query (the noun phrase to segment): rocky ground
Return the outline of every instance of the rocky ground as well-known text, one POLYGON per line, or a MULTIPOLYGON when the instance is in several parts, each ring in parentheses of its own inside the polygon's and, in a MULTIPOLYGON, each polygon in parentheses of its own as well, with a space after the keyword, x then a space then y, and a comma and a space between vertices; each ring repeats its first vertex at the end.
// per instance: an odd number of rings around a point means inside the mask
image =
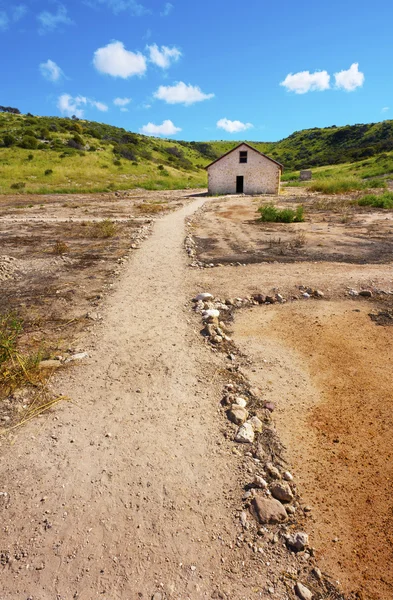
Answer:
MULTIPOLYGON (((172 192, 183 207, 162 217, 138 234, 138 252, 132 252, 130 236, 116 269, 105 269, 109 255, 101 256, 103 296, 86 326, 77 330, 77 339, 61 357, 48 356, 60 363, 49 385, 51 393, 72 400, 14 430, 6 421, 1 438, 2 487, 0 501, 2 513, 1 555, 3 600, 87 598, 177 600, 205 598, 250 599, 389 599, 393 575, 388 560, 390 527, 388 454, 391 384, 387 375, 391 349, 389 330, 393 284, 390 264, 383 262, 382 253, 372 266, 347 261, 318 263, 281 255, 280 263, 254 262, 245 266, 218 248, 207 256, 201 240, 211 234, 211 223, 204 225, 205 214, 215 221, 215 237, 221 240, 220 222, 233 231, 239 221, 234 205, 251 202, 247 198, 210 199, 172 192), (371 383, 364 368, 371 354, 381 359, 371 383), (367 418, 373 425, 363 430, 361 445, 355 436, 367 418), (225 203, 231 208, 234 225, 226 224, 225 203), (366 336, 370 351, 358 352, 366 336), (345 333, 365 328, 364 336, 345 333), (377 397, 381 410, 373 413, 377 397), (377 497, 366 495, 378 488, 377 497), (359 445, 356 458, 350 452, 359 445)), ((18 261, 17 244, 5 254, 4 282, 11 286, 18 261)), ((136 204, 160 203, 160 195, 143 192, 136 204)), ((16 217, 4 210, 3 233, 16 217)), ((390 223, 386 223, 386 247, 390 241, 390 223)), ((82 270, 79 282, 86 283, 82 270)))

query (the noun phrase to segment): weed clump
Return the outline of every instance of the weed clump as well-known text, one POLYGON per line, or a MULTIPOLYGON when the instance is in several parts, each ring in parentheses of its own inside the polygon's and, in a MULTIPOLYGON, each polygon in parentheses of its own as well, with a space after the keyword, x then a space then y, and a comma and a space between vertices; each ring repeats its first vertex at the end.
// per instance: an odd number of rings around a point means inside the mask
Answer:
POLYGON ((41 353, 24 356, 18 349, 18 340, 23 331, 23 320, 14 313, 0 314, 0 391, 7 393, 11 392, 19 385, 26 383, 36 384, 39 379, 39 372, 38 367, 39 363, 42 358, 41 353))
POLYGON ((372 194, 368 194, 362 197, 358 201, 358 206, 369 206, 375 208, 389 209, 393 209, 393 192, 386 191, 381 195, 372 194))
POLYGON ((19 190, 25 188, 26 184, 25 182, 16 182, 10 185, 11 190, 12 189, 19 190))
POLYGON ((64 242, 62 241, 56 241, 53 248, 53 253, 56 255, 63 255, 69 252, 70 250, 69 246, 64 242))
POLYGON ((258 212, 261 214, 260 221, 267 222, 277 222, 284 223, 303 222, 304 220, 304 210, 303 206, 300 206, 295 210, 289 208, 283 209, 279 209, 270 203, 269 205, 263 206, 258 209, 258 212))
POLYGON ((90 236, 93 238, 99 238, 103 239, 113 237, 116 232, 116 224, 110 219, 105 219, 105 220, 91 224, 89 230, 90 236))

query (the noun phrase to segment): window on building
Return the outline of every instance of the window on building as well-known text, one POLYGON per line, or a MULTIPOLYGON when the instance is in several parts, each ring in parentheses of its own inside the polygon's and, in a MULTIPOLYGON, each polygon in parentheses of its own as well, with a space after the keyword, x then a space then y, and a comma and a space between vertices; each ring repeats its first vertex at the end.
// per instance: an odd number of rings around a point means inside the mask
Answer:
POLYGON ((246 151, 240 151, 240 155, 239 162, 242 163, 247 163, 247 156, 248 152, 246 151))

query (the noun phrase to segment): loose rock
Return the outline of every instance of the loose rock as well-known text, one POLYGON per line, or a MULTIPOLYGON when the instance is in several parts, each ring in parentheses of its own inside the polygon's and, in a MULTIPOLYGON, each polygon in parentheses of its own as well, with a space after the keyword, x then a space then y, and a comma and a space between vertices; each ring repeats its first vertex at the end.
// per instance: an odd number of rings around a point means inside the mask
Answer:
POLYGON ((293 498, 292 490, 287 483, 276 482, 270 486, 270 490, 273 497, 283 502, 291 502, 293 498))
POLYGON ((262 428, 263 426, 262 422, 258 417, 254 416, 248 421, 252 427, 255 433, 256 432, 262 432, 262 428))
POLYGON ((247 406, 247 402, 244 398, 240 397, 236 397, 234 403, 239 406, 245 408, 247 406))
POLYGON ((287 514, 282 504, 278 500, 265 498, 257 495, 252 501, 250 509, 255 518, 262 524, 274 524, 283 522, 287 520, 287 514))
POLYGON ((199 301, 204 301, 211 300, 215 297, 211 294, 209 293, 200 293, 195 297, 194 301, 198 302, 199 301))
POLYGON ((236 442, 245 443, 253 443, 255 435, 251 424, 247 422, 242 425, 241 425, 236 434, 235 439, 236 442))
POLYGON ((287 544, 292 548, 298 551, 303 551, 308 544, 309 542, 309 535, 303 532, 297 532, 287 537, 287 544))
POLYGON ((248 416, 248 412, 245 408, 240 406, 236 404, 233 404, 231 408, 227 413, 229 420, 237 425, 241 425, 247 420, 248 416))
POLYGON ((269 475, 274 479, 281 479, 281 475, 278 469, 271 463, 266 463, 265 467, 269 475))
POLYGON ((253 485, 261 489, 267 489, 268 485, 266 481, 260 476, 256 475, 253 480, 253 485))
POLYGON ((302 600, 312 600, 313 596, 312 592, 309 589, 299 582, 295 584, 295 592, 298 597, 302 600))

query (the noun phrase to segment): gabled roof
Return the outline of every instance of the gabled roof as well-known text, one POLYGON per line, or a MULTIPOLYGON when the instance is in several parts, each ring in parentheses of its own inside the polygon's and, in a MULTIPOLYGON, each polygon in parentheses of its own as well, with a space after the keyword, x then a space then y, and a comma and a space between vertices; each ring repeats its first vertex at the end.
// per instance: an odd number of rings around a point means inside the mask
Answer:
POLYGON ((246 142, 242 142, 235 147, 224 154, 215 160, 205 167, 205 169, 207 169, 217 162, 221 160, 223 158, 236 150, 240 147, 242 146, 246 146, 255 152, 279 166, 281 171, 283 170, 283 165, 266 155, 259 151, 258 150, 247 143, 246 142))

